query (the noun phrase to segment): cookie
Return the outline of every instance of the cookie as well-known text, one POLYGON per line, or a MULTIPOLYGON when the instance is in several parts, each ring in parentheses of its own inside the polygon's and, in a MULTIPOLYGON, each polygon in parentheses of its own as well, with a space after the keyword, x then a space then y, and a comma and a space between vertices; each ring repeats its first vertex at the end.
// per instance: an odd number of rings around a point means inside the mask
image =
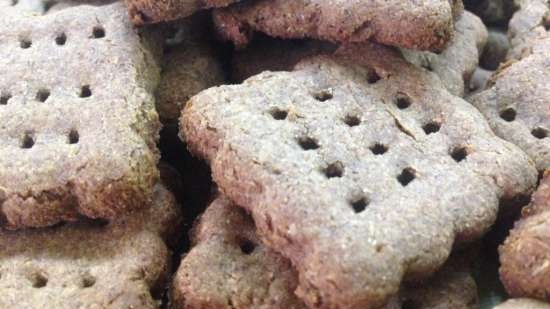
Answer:
POLYGON ((508 52, 510 48, 510 44, 506 33, 502 30, 492 28, 494 29, 489 29, 487 43, 483 52, 480 59, 480 66, 488 70, 492 70, 493 71, 497 69, 501 63, 505 62, 508 52))
POLYGON ((240 0, 200 0, 202 1, 188 0, 158 1, 154 0, 125 0, 131 20, 135 25, 140 26, 150 23, 156 23, 166 21, 170 21, 189 16, 201 10, 219 7, 224 7, 232 3, 238 2, 240 0))
POLYGON ((180 212, 171 193, 159 184, 155 189, 153 203, 151 207, 117 219, 109 223, 93 221, 86 221, 42 229, 0 232, 0 307, 18 309, 40 308, 49 309, 98 308, 110 309, 131 308, 149 309, 159 308, 158 300, 162 295, 169 275, 170 263, 170 252, 165 243, 180 233, 180 212))
MULTIPOLYGON (((299 278, 288 260, 263 245, 256 234, 253 220, 245 211, 232 204, 226 197, 218 196, 196 223, 192 237, 194 247, 183 259, 172 286, 172 309, 214 308, 219 309, 228 308, 264 308, 277 309, 308 308, 293 294, 299 278)), ((393 299, 384 309, 400 308, 437 309, 435 308, 457 309, 474 308, 477 303, 476 285, 465 266, 453 260, 432 278, 425 283, 412 285, 402 288, 400 296, 393 299)))
POLYGON ((396 294, 403 279, 423 278, 435 272, 446 260, 454 243, 461 243, 480 238, 495 220, 499 200, 530 192, 536 181, 537 174, 533 164, 517 147, 496 137, 478 111, 465 101, 448 93, 436 75, 406 62, 394 51, 379 45, 344 46, 335 57, 322 56, 301 62, 293 72, 266 72, 249 79, 242 84, 217 87, 202 92, 189 101, 180 119, 181 137, 186 141, 191 152, 209 161, 215 182, 227 197, 251 212, 263 242, 290 260, 301 276, 296 294, 311 308, 376 308, 396 294))
POLYGON ((181 44, 168 49, 165 54, 162 74, 156 98, 157 98, 156 106, 160 117, 163 122, 176 122, 180 116, 182 108, 189 98, 203 90, 223 83, 225 79, 221 61, 215 50, 208 42, 202 41, 190 41, 185 44, 181 44))
POLYGON ((546 39, 537 41, 533 46, 532 53, 519 61, 512 61, 501 67, 492 78, 488 89, 470 98, 471 102, 482 112, 497 135, 517 145, 532 158, 540 172, 550 167, 550 100, 550 87, 547 86, 550 79, 550 36, 546 39))
POLYGON ((373 1, 355 0, 351 1, 337 0, 260 0, 242 2, 214 11, 214 20, 221 37, 233 42, 238 47, 246 46, 255 30, 272 36, 283 38, 310 38, 338 42, 362 42, 370 40, 389 45, 414 49, 442 51, 453 36, 453 18, 460 13, 460 1, 438 0, 423 1, 422 3, 406 1, 394 1, 389 3, 381 0, 373 1))
MULTIPOLYGON (((454 37, 447 48, 440 54, 403 49, 402 52, 407 60, 417 65, 425 68, 438 74, 449 91, 455 95, 464 96, 464 84, 468 82, 478 64, 479 54, 483 49, 487 36, 487 30, 479 18, 468 12, 464 12, 456 23, 456 32, 454 37)), ((236 53, 233 59, 232 72, 233 80, 242 81, 247 78, 267 70, 274 71, 289 70, 302 59, 315 55, 332 53, 336 48, 334 45, 326 42, 310 40, 293 40, 295 41, 272 39, 263 37, 253 41, 249 47, 236 53)))
POLYGON ((550 304, 530 299, 523 298, 521 299, 511 299, 495 307, 494 309, 550 309, 550 304))
POLYGON ((543 39, 549 37, 550 21, 550 2, 547 0, 515 0, 516 4, 519 8, 510 21, 508 29, 508 35, 511 41, 511 49, 508 55, 508 59, 519 59, 530 54, 534 43, 539 39, 543 39))
POLYGON ((501 279, 509 294, 515 297, 530 297, 550 301, 550 240, 548 236, 550 232, 550 170, 547 170, 538 189, 533 196, 531 205, 522 210, 522 218, 518 221, 503 245, 499 248, 501 265, 500 271, 501 279))
POLYGON ((487 40, 488 35, 487 30, 480 19, 472 13, 465 11, 455 24, 456 32, 448 47, 442 52, 438 54, 429 52, 422 52, 403 49, 402 51, 405 58, 411 62, 437 74, 439 76, 446 87, 452 94, 459 96, 464 96, 465 88, 478 65, 479 58, 487 40))
POLYGON ((0 11, 0 66, 3 72, 0 76, 0 171, 0 227, 13 228, 45 226, 82 217, 112 219, 131 210, 143 207, 150 202, 154 185, 158 179, 156 142, 159 124, 152 93, 158 84, 159 72, 147 36, 140 37, 130 25, 123 4, 117 3, 103 6, 82 5, 61 10, 47 15, 22 14, 11 7, 0 11))

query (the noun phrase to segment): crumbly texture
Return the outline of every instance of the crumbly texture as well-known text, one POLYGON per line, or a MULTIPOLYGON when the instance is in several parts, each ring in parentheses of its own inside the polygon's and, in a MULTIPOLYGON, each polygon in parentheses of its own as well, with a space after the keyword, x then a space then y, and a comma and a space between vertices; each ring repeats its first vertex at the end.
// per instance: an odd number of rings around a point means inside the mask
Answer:
POLYGON ((151 207, 119 218, 109 223, 85 221, 36 230, 12 231, 0 232, 0 308, 27 309, 33 308, 50 309, 65 309, 86 308, 119 309, 124 308, 151 309, 159 307, 159 298, 162 294, 169 275, 170 263, 170 253, 164 241, 168 241, 180 233, 181 221, 180 211, 171 193, 159 184, 155 190, 154 201, 151 207))
POLYGON ((465 92, 465 88, 478 65, 478 61, 486 43, 488 36, 488 32, 482 21, 472 13, 465 11, 455 24, 455 34, 447 49, 438 54, 429 52, 422 52, 403 49, 402 51, 405 58, 413 63, 437 74, 441 79, 446 88, 453 94, 459 96, 464 96, 465 92))
POLYGON ((376 308, 397 293, 401 280, 425 277, 436 271, 448 257, 453 244, 478 239, 495 220, 499 200, 530 192, 538 178, 533 163, 515 146, 496 137, 478 111, 465 101, 448 93, 436 75, 408 63, 392 50, 378 45, 342 46, 336 57, 321 56, 304 61, 292 72, 262 73, 238 85, 225 86, 209 89, 192 98, 185 108, 180 122, 181 134, 191 151, 210 162, 214 179, 223 193, 236 203, 251 212, 263 242, 292 261, 300 276, 297 294, 312 308, 376 308))
POLYGON ((208 42, 202 41, 191 41, 168 49, 165 55, 161 79, 157 93, 157 110, 163 122, 169 121, 176 122, 180 116, 182 108, 189 98, 203 90, 223 83, 225 79, 224 73, 220 59, 214 49, 208 42))
MULTIPOLYGON (((243 309, 262 308, 277 309, 308 308, 293 294, 298 282, 298 276, 288 261, 277 253, 265 247, 258 238, 252 218, 242 209, 232 204, 227 198, 220 196, 214 200, 197 222, 192 235, 194 247, 183 259, 172 286, 172 309, 243 309)), ((474 309, 477 303, 477 294, 476 285, 466 266, 458 263, 458 259, 453 259, 442 270, 426 282, 403 287, 399 297, 395 297, 383 309, 397 308, 440 309, 474 309)))
POLYGON ((28 15, 9 8, 1 10, 0 35, 0 112, 0 227, 13 228, 46 226, 67 220, 74 220, 81 216, 112 219, 121 214, 144 206, 150 202, 154 185, 158 179, 156 142, 159 124, 152 93, 158 83, 159 71, 146 37, 142 38, 130 26, 124 6, 119 3, 102 6, 77 6, 46 15, 28 15))
POLYGON ((511 299, 495 307, 494 309, 550 309, 550 304, 548 303, 543 302, 535 300, 524 298, 520 298, 522 299, 511 299))
POLYGON ((550 168, 545 174, 538 189, 533 196, 531 205, 522 210, 522 218, 518 221, 503 245, 499 248, 501 265, 500 272, 501 278, 509 294, 515 297, 530 297, 550 301, 550 168))
POLYGON ((506 33, 500 29, 492 28, 494 29, 489 29, 487 43, 484 49, 480 59, 480 66, 485 69, 493 71, 497 69, 501 63, 505 62, 508 52, 510 48, 510 44, 506 33))
POLYGON ((511 49, 507 57, 509 59, 520 59, 532 53, 533 46, 538 40, 550 37, 550 0, 514 0, 519 9, 513 16, 509 23, 508 34, 511 41, 511 49))
POLYGON ((135 25, 140 26, 150 23, 156 23, 166 21, 170 21, 190 16, 198 11, 211 8, 220 7, 224 7, 240 0, 170 0, 166 1, 150 0, 124 0, 128 8, 128 10, 131 20, 135 25))
POLYGON ((227 8, 214 10, 214 19, 217 29, 222 37, 233 42, 237 47, 243 47, 248 43, 254 31, 259 31, 275 37, 288 38, 309 38, 340 42, 361 42, 371 40, 388 45, 416 49, 438 51, 442 51, 453 36, 453 18, 460 13, 461 7, 458 1, 440 0, 408 1, 390 0, 378 0, 372 1, 356 0, 259 0, 239 2, 227 8))
POLYGON ((264 71, 290 71, 300 61, 309 57, 322 54, 328 54, 332 53, 336 50, 337 46, 328 42, 313 40, 285 40, 273 38, 265 36, 257 36, 246 49, 236 51, 232 57, 231 72, 231 79, 236 82, 242 82, 247 79, 264 71))
POLYGON ((497 135, 517 145, 532 158, 540 172, 550 167, 550 99, 550 88, 548 84, 550 77, 550 36, 543 40, 537 40, 530 54, 519 61, 511 61, 501 67, 492 78, 488 89, 476 95, 471 97, 470 101, 482 112, 497 135))

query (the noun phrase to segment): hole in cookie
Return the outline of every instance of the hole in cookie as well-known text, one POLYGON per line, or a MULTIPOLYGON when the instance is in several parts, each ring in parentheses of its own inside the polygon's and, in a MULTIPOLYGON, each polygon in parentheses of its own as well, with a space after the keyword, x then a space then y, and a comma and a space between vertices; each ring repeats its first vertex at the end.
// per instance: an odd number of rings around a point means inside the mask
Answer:
POLYGON ((86 274, 82 276, 81 281, 81 287, 84 288, 89 288, 93 286, 96 282, 96 278, 93 276, 89 274, 86 274))
POLYGON ((48 281, 47 277, 44 274, 37 272, 33 274, 32 274, 30 278, 28 279, 30 280, 33 287, 36 288, 42 288, 46 286, 48 282, 48 281))
POLYGON ((336 162, 327 166, 323 171, 326 177, 329 178, 342 177, 344 172, 344 167, 342 163, 340 162, 336 162))
POLYGON ((324 102, 333 98, 333 95, 331 90, 323 90, 314 94, 313 96, 317 101, 324 102))
POLYGON ((66 33, 61 33, 57 35, 55 39, 55 43, 60 46, 65 45, 67 38, 65 34, 66 33))
POLYGON ((504 120, 508 122, 510 122, 514 121, 517 115, 516 110, 512 108, 508 108, 506 109, 501 111, 500 113, 500 117, 504 120))
POLYGON ((77 144, 79 141, 79 133, 78 131, 73 129, 73 130, 70 131, 68 135, 68 143, 71 144, 77 144))
POLYGON ((25 149, 29 149, 33 147, 35 143, 34 137, 33 137, 31 133, 27 132, 23 137, 21 143, 21 148, 25 149))
POLYGON ((545 129, 541 127, 539 127, 532 130, 531 133, 535 138, 539 139, 543 139, 547 137, 548 135, 548 130, 545 129))
POLYGON ((254 242, 247 240, 240 244, 240 246, 241 252, 246 255, 249 255, 253 253, 256 247, 256 245, 254 242))
POLYGON ((407 95, 403 94, 398 94, 395 100, 395 105, 401 110, 406 109, 411 106, 411 101, 409 97, 407 95))
POLYGON ((415 179, 416 175, 414 174, 416 173, 415 170, 409 167, 410 168, 405 168, 397 178, 398 181, 404 186, 406 186, 415 179))
POLYGON ((388 151, 388 147, 386 145, 379 143, 377 143, 370 147, 371 152, 376 155, 381 155, 387 152, 388 151))
POLYGON ((347 115, 344 119, 344 123, 348 125, 350 127, 358 126, 361 122, 361 120, 358 116, 352 115, 347 115))
POLYGON ((271 116, 276 120, 283 120, 287 118, 288 114, 288 112, 287 111, 276 108, 270 111, 271 116))
POLYGON ((41 89, 37 92, 36 96, 36 100, 40 102, 44 102, 49 98, 50 94, 49 90, 45 89, 41 89))
POLYGON ((19 43, 20 43, 20 47, 23 49, 27 49, 31 47, 32 45, 32 41, 29 39, 21 39, 19 43))
POLYGON ((103 38, 106 36, 104 28, 100 26, 97 26, 93 28, 92 33, 92 37, 96 39, 103 38))
POLYGON ((14 6, 18 4, 18 0, 12 0, 10 3, 11 6, 14 6))
POLYGON ((9 100, 10 100, 12 96, 9 94, 4 94, 0 95, 0 105, 7 105, 9 100))
POLYGON ((92 94, 92 93, 91 89, 89 85, 83 85, 81 88, 79 96, 82 98, 87 98, 91 96, 92 94))
POLYGON ((369 84, 373 84, 377 82, 381 79, 380 75, 377 73, 375 69, 369 69, 367 72, 367 80, 369 84))
POLYGON ((302 137, 298 139, 298 143, 303 150, 314 150, 319 148, 320 147, 318 143, 315 139, 308 137, 302 137))
POLYGON ((453 149, 451 153, 451 157, 457 162, 461 162, 462 161, 468 156, 468 152, 466 148, 467 147, 459 147, 454 149, 453 149))
POLYGON ((441 126, 441 124, 437 122, 433 121, 424 125, 423 128, 424 131, 427 135, 435 133, 439 131, 441 126))
POLYGON ((355 213, 360 213, 364 211, 367 207, 369 204, 369 200, 365 197, 361 197, 351 201, 350 203, 355 213))

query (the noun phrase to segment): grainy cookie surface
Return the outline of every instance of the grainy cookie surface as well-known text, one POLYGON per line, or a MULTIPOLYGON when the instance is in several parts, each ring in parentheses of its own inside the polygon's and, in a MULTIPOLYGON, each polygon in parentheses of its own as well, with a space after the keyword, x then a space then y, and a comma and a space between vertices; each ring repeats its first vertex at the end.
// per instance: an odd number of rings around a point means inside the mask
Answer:
POLYGON ((145 38, 141 38, 130 25, 123 4, 117 3, 103 6, 78 6, 42 16, 21 13, 12 7, 0 10, 0 127, 0 196, 0 227, 14 228, 51 225, 64 220, 73 220, 80 216, 111 219, 131 209, 142 207, 150 201, 153 187, 158 178, 156 140, 159 124, 152 93, 158 82, 159 76, 158 68, 145 38))
MULTIPOLYGON (((198 308, 227 309, 267 308, 276 309, 307 308, 293 293, 298 283, 298 276, 288 261, 277 253, 265 247, 258 238, 252 218, 242 209, 234 205, 221 195, 208 208, 196 224, 193 235, 194 248, 183 259, 172 287, 172 309, 194 309, 198 308)), ((454 309, 476 308, 477 300, 476 284, 469 273, 467 266, 454 259, 439 272, 426 282, 403 287, 400 292, 400 296, 393 299, 383 308, 454 309)))
POLYGON ((155 190, 154 201, 151 207, 116 219, 110 223, 88 222, 69 223, 65 225, 41 229, 10 232, 0 232, 0 304, 0 308, 27 309, 66 309, 85 308, 120 309, 124 308, 147 309, 159 308, 158 299, 162 295, 169 273, 170 252, 164 242, 180 233, 180 211, 171 193, 159 184, 155 190))
POLYGON ((550 168, 550 87, 548 82, 550 78, 550 35, 545 39, 536 40, 530 53, 519 61, 512 61, 501 67, 492 78, 488 89, 470 98, 470 100, 484 115, 497 135, 517 145, 531 157, 535 162, 539 171, 550 168))
POLYGON ((494 221, 499 200, 530 192, 536 181, 536 171, 532 162, 515 146, 496 137, 475 107, 447 92, 436 75, 409 64, 393 51, 377 45, 343 47, 338 57, 319 57, 303 62, 292 72, 264 73, 247 80, 241 85, 225 86, 209 89, 192 98, 181 118, 181 136, 186 140, 191 151, 207 159, 212 167, 213 178, 226 196, 251 212, 263 242, 292 261, 300 275, 297 293, 309 306, 323 308, 376 308, 397 292, 402 280, 425 277, 438 269, 447 258, 454 242, 463 242, 479 238, 494 221))
POLYGON ((247 44, 254 31, 259 31, 275 37, 288 38, 311 38, 339 42, 360 42, 371 40, 389 45, 415 49, 441 51, 453 36, 453 17, 461 12, 460 1, 438 0, 408 1, 390 0, 392 1, 338 0, 259 0, 240 2, 226 8, 216 10, 214 14, 215 23, 221 35, 241 47, 247 44))
POLYGON ((508 59, 519 59, 532 53, 533 45, 538 39, 550 37, 549 31, 550 27, 550 2, 547 0, 515 0, 516 4, 519 8, 510 21, 508 31, 508 35, 510 38, 512 48, 508 55, 508 59))
POLYGON ((531 205, 523 209, 522 218, 518 221, 503 245, 499 248, 501 265, 500 272, 502 281, 510 295, 517 297, 531 297, 550 301, 550 170, 547 170, 538 189, 533 196, 531 205))
POLYGON ((224 7, 232 3, 238 2, 240 0, 171 0, 167 1, 149 0, 125 0, 129 13, 131 19, 134 24, 139 26, 149 23, 155 23, 165 21, 169 21, 189 16, 198 11, 216 7, 224 7))

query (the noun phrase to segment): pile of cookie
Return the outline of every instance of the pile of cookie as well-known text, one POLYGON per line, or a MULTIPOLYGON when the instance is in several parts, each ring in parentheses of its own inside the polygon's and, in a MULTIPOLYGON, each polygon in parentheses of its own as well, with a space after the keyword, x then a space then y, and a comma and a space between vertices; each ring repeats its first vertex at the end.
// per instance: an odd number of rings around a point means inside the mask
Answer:
MULTIPOLYGON (((0 0, 0 309, 157 309, 399 309, 550 308, 550 0, 455 0, 398 1, 332 0, 0 0), (488 305, 485 281, 500 261, 500 279, 508 295, 488 305)), ((488 292, 494 298, 498 286, 488 292)))

